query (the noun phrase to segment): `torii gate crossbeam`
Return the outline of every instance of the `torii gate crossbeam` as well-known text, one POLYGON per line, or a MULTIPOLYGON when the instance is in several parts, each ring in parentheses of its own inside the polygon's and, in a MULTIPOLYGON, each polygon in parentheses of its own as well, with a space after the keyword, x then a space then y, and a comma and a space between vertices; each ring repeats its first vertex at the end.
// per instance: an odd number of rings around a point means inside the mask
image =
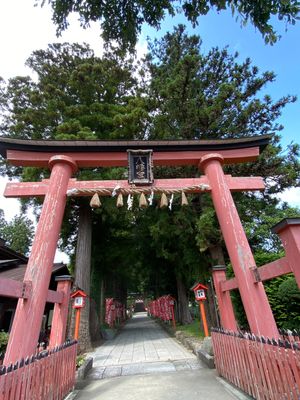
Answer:
MULTIPOLYGON (((153 185, 149 186, 139 186, 139 190, 141 190, 145 193, 150 193, 154 186, 160 191, 181 190, 184 188, 191 188, 185 190, 186 193, 209 192, 211 191, 208 180, 205 176, 198 178, 164 179, 160 179, 154 180, 153 185)), ((98 190, 105 189, 112 191, 116 186, 126 190, 132 189, 132 185, 129 184, 128 181, 122 180, 90 181, 79 181, 75 179, 70 179, 68 184, 67 193, 68 196, 90 196, 98 190)), ((49 179, 44 179, 40 182, 15 182, 7 183, 4 193, 4 196, 8 198, 23 197, 42 197, 47 193, 49 186, 49 179)), ((225 175, 225 179, 228 186, 231 191, 247 191, 264 190, 265 186, 262 178, 258 177, 233 177, 230 175, 225 175)), ((111 195, 107 193, 102 196, 111 195)))

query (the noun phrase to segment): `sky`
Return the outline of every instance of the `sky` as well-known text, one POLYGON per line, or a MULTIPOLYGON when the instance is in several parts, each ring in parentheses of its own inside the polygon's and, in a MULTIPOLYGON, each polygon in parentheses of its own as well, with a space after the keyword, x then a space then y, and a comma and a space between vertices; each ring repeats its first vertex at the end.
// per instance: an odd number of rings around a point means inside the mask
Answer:
MULTIPOLYGON (((296 103, 287 105, 278 121, 286 128, 281 132, 283 149, 292 141, 300 144, 300 48, 299 44, 300 34, 300 22, 294 26, 289 27, 286 33, 284 23, 273 21, 278 31, 282 36, 281 40, 273 46, 266 45, 260 33, 250 24, 243 28, 240 27, 240 23, 235 21, 230 12, 219 12, 221 13, 212 12, 199 18, 199 24, 194 30, 186 22, 183 16, 173 19, 169 17, 161 24, 161 28, 159 32, 144 25, 137 49, 138 56, 144 53, 147 47, 147 36, 152 38, 161 36, 179 23, 185 23, 188 27, 190 33, 198 34, 202 39, 202 50, 207 53, 212 47, 223 47, 228 46, 230 52, 238 52, 241 61, 248 57, 262 71, 270 70, 276 73, 276 81, 268 86, 264 91, 276 100, 287 94, 297 95, 299 99, 296 103)), ((51 20, 51 11, 47 3, 42 9, 40 6, 34 7, 35 0, 1 0, 0 5, 0 76, 6 80, 17 75, 30 75, 30 70, 24 65, 26 60, 34 50, 46 48, 48 43, 58 42, 86 42, 92 47, 97 55, 101 55, 102 49, 101 31, 97 23, 92 23, 90 29, 82 29, 79 24, 75 15, 70 20, 70 27, 59 39, 55 35, 56 29, 51 20)), ((0 208, 4 208, 5 216, 9 220, 18 212, 18 201, 13 199, 4 199, 2 194, 4 189, 6 180, 1 179, 0 184, 0 208)), ((282 199, 292 205, 300 207, 300 188, 295 188, 283 193, 282 199)))

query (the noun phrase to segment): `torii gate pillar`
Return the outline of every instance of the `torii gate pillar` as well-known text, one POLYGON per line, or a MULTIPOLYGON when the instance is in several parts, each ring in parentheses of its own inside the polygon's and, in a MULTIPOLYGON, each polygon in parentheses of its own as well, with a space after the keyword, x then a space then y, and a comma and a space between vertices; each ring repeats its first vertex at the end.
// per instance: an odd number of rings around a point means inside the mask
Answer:
POLYGON ((281 240, 285 250, 286 255, 292 271, 293 272, 299 288, 300 288, 300 267, 299 263, 300 255, 300 218, 286 218, 281 221, 272 228, 272 232, 278 234, 281 240))
POLYGON ((274 318, 262 282, 255 282, 252 269, 257 267, 242 225, 229 188, 226 182, 224 173, 222 168, 223 158, 220 154, 211 153, 206 155, 201 158, 199 166, 203 169, 209 181, 211 189, 211 194, 215 209, 233 268, 251 331, 255 334, 270 337, 278 337, 278 332, 274 318))
POLYGON ((57 291, 63 293, 63 299, 61 304, 56 303, 54 306, 54 310, 53 315, 51 327, 49 346, 51 349, 64 343, 66 338, 66 333, 69 305, 72 281, 73 281, 72 277, 68 276, 59 276, 55 278, 57 285, 57 291))
POLYGON ((62 155, 57 155, 50 158, 49 165, 51 172, 48 189, 46 193, 42 209, 37 228, 24 278, 24 282, 31 285, 31 294, 28 299, 19 299, 9 339, 4 361, 4 365, 8 365, 15 362, 28 355, 35 354, 43 316, 53 264, 62 221, 66 202, 66 194, 70 177, 77 169, 76 163, 70 157, 62 155), (23 334, 30 329, 30 334, 23 334))
POLYGON ((223 292, 221 288, 221 283, 226 280, 226 266, 222 265, 217 265, 212 267, 212 273, 214 285, 217 297, 219 310, 222 328, 233 331, 238 331, 236 322, 232 303, 229 291, 223 292))

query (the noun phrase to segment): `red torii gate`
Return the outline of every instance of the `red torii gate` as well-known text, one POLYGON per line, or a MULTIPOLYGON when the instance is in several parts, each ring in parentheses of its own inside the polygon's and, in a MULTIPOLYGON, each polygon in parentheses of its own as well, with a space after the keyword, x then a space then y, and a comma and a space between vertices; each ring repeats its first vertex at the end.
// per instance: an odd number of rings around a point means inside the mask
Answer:
MULTIPOLYGON (((71 178, 78 168, 127 166, 127 150, 151 149, 153 153, 153 165, 196 165, 205 173, 203 177, 191 179, 174 179, 154 180, 152 186, 164 190, 195 186, 190 192, 206 191, 210 192, 235 275, 236 282, 240 292, 250 327, 253 333, 277 338, 278 333, 275 321, 262 283, 253 279, 252 270, 256 265, 230 191, 253 190, 264 190, 264 183, 261 177, 234 178, 223 173, 222 165, 227 164, 254 161, 270 140, 270 135, 234 140, 151 141, 41 141, 0 138, 0 154, 15 166, 49 167, 51 171, 50 179, 37 183, 8 183, 4 193, 6 197, 44 196, 44 201, 25 275, 23 286, 29 288, 27 297, 19 299, 4 361, 6 365, 14 362, 35 352, 44 308, 47 298, 49 281, 65 207, 67 194, 70 189, 77 189, 77 195, 90 195, 87 191, 80 193, 81 189, 114 188, 116 184, 126 188, 133 188, 125 181, 79 181, 71 178)), ((227 311, 223 322, 224 328, 236 330, 236 323, 228 291, 222 298, 222 308, 227 311)), ((52 326, 51 336, 58 329, 62 330, 61 319, 57 318, 52 326)), ((148 185, 145 192, 150 190, 148 185)))

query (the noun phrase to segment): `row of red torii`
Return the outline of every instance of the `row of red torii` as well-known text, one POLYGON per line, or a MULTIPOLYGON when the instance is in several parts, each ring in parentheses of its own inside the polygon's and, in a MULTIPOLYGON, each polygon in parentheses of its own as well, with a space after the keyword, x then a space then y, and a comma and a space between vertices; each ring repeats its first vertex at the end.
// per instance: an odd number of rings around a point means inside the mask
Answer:
MULTIPOLYGON (((278 338, 278 330, 261 279, 257 279, 256 265, 230 191, 249 191, 264 190, 263 178, 257 177, 234 177, 224 174, 222 164, 228 164, 255 161, 263 149, 270 142, 270 135, 235 140, 191 141, 41 141, 0 138, 0 153, 10 163, 16 166, 26 166, 47 168, 51 170, 50 178, 38 182, 8 183, 4 193, 5 197, 27 197, 36 196, 45 197, 22 287, 10 335, 4 362, 7 365, 34 353, 38 339, 45 303, 52 300, 55 304, 50 339, 50 347, 60 344, 65 340, 70 284, 66 279, 59 282, 56 296, 48 290, 55 253, 68 193, 77 196, 90 196, 93 191, 101 190, 110 194, 116 186, 128 191, 138 188, 149 192, 154 187, 163 193, 189 188, 188 192, 210 192, 235 275, 235 279, 226 282, 224 267, 217 266, 212 270, 218 301, 222 326, 227 329, 236 331, 237 327, 229 292, 234 287, 239 289, 250 328, 254 334, 278 338), (172 166, 195 165, 203 171, 204 175, 198 178, 172 179, 152 179, 142 187, 135 184, 134 177, 128 181, 78 181, 71 176, 80 168, 113 167, 128 166, 128 154, 131 151, 139 156, 151 152, 153 166, 172 166)), ((287 230, 285 249, 290 255, 287 272, 293 271, 300 287, 300 268, 296 268, 300 253, 300 241, 299 226, 298 222, 287 230)), ((284 268, 283 264, 266 266, 265 274, 277 276, 270 268, 284 268)), ((132 163, 133 173, 141 174, 140 165, 132 163)), ((0 295, 7 290, 8 283, 0 282, 0 295)))

